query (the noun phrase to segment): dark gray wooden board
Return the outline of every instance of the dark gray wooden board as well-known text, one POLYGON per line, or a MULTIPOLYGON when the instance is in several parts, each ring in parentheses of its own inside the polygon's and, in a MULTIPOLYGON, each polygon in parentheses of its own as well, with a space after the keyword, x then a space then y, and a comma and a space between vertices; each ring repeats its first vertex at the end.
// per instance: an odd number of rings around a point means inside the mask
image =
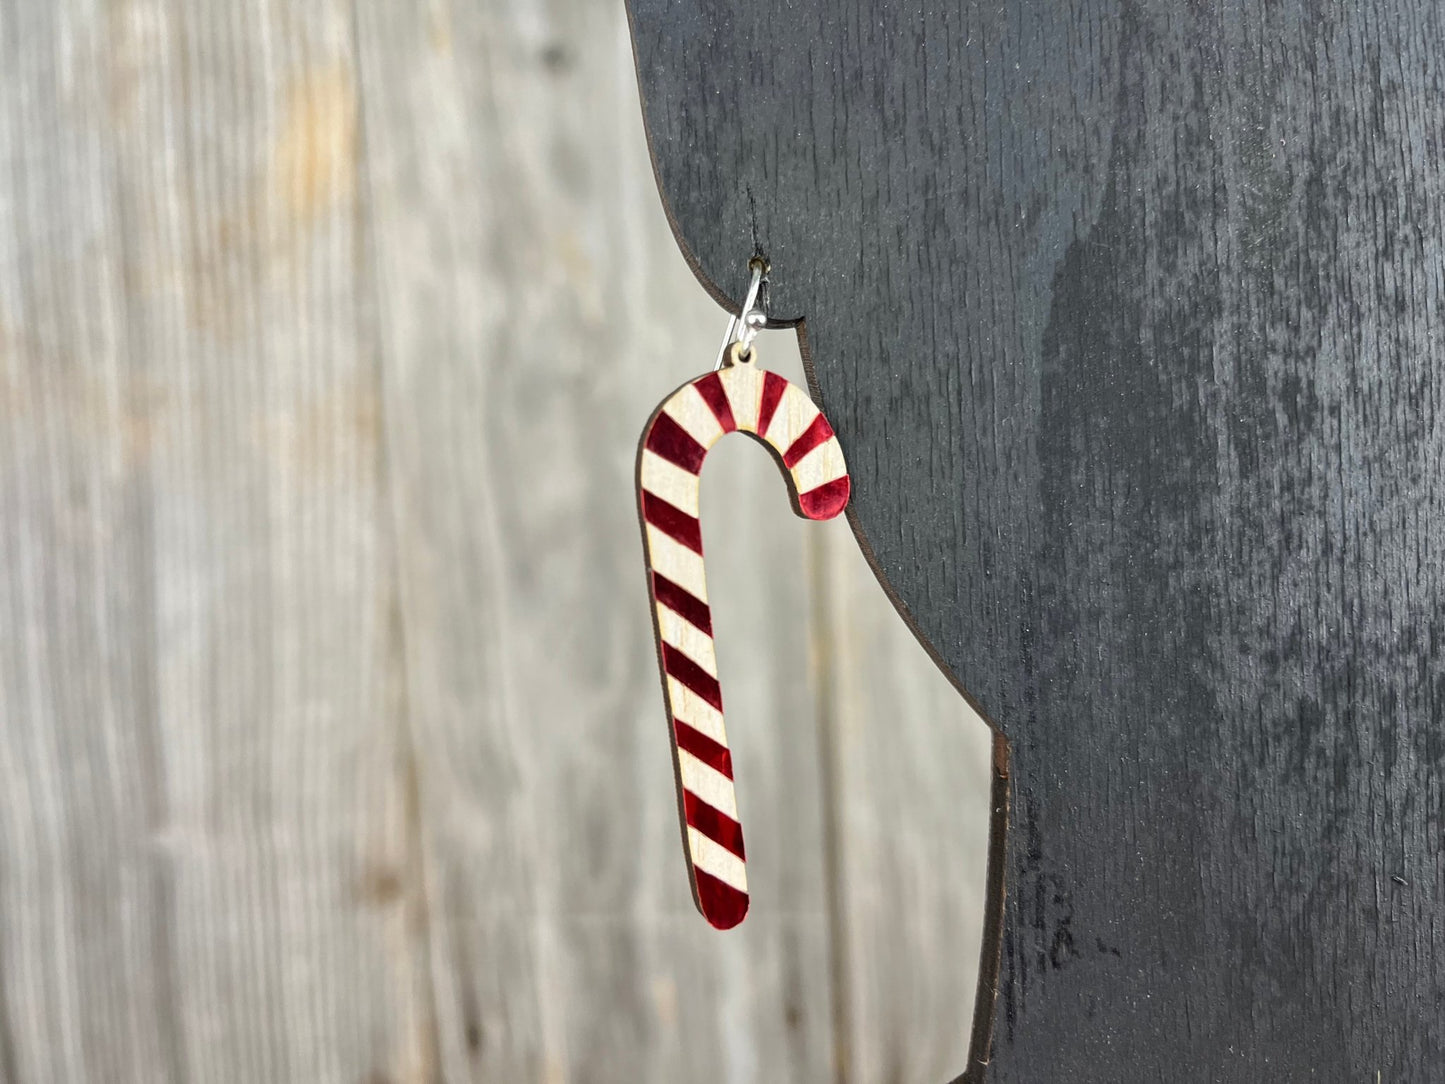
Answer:
POLYGON ((970 1079, 997 1081, 1428 1081, 1445 1075, 1445 850, 1442 840, 1445 438, 1441 414, 1445 10, 1434 0, 1252 3, 1000 0, 939 5, 828 0, 629 0, 644 110, 662 194, 680 243, 709 290, 735 308, 754 249, 772 261, 772 315, 802 319, 816 391, 841 434, 855 481, 854 526, 914 627, 1009 740, 1011 803, 993 1042, 975 1044, 970 1079))

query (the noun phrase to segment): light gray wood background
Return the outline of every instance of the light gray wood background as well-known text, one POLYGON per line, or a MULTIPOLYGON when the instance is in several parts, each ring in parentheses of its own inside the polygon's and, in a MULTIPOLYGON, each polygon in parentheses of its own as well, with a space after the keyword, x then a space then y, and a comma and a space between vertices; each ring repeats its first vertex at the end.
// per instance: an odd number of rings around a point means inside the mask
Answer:
MULTIPOLYGON (((963 1068, 978 950, 988 791, 988 735, 893 616, 845 525, 794 521, 776 467, 748 441, 727 442, 709 462, 704 519, 754 897, 745 926, 720 936, 696 916, 686 887, 632 495, 635 437, 658 399, 711 362, 724 317, 690 276, 667 229, 646 154, 621 4, 612 0, 482 0, 476 3, 0 0, 0 1082, 39 1082, 936 1081, 963 1068)), ((763 339, 764 362, 801 380, 793 336, 763 339)))

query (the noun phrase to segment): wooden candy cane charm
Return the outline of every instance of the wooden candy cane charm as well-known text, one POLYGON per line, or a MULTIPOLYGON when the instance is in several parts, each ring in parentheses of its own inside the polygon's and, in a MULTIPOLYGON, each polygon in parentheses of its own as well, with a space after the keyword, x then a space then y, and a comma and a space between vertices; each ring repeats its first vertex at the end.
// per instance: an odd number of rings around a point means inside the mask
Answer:
POLYGON ((735 796, 731 756, 727 742, 703 560, 699 515, 700 472, 707 453, 727 432, 745 432, 768 445, 786 470, 794 510, 806 518, 825 521, 841 513, 848 502, 850 485, 841 448, 830 424, 805 392, 778 375, 757 368, 749 335, 727 348, 727 365, 681 387, 663 402, 645 427, 638 459, 638 493, 654 615, 654 628, 672 736, 675 775, 692 891, 699 910, 714 927, 728 929, 743 921, 748 905, 743 838, 735 796))

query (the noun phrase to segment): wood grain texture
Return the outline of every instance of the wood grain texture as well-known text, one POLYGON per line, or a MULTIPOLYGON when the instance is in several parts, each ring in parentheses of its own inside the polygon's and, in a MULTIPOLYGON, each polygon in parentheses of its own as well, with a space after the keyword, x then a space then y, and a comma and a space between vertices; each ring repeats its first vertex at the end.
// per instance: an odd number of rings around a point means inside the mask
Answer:
POLYGON ((737 263, 759 250, 772 262, 773 315, 803 319, 818 394, 851 456, 854 522, 911 622, 1011 740, 1013 797, 996 1039, 970 1076, 995 1080, 1430 1080, 1445 1062, 1445 854, 1440 630, 1445 473, 1438 352, 1442 297, 1442 9, 1413 0, 1351 4, 1089 0, 952 5, 631 0, 632 27, 654 162, 680 243, 706 285, 723 299, 737 263))
POLYGON ((897 620, 849 530, 838 520, 807 534, 820 551, 815 562, 815 657, 823 671, 820 710, 833 723, 824 730, 824 764, 837 892, 833 900, 838 984, 835 994, 843 1081, 941 1081, 953 1078, 966 1067, 983 932, 984 883, 990 816, 991 733, 897 620))
MULTIPOLYGON (((380 318, 388 354, 387 423, 393 465, 410 722, 418 754, 441 1074, 445 1080, 653 1080, 746 1078, 768 1065, 799 1081, 827 1074, 830 1055, 823 878, 819 853, 818 775, 811 727, 740 737, 741 798, 765 833, 750 874, 772 897, 737 940, 720 944, 697 918, 677 866, 677 829, 636 522, 633 470, 637 433, 662 392, 711 362, 720 318, 675 271, 674 256, 637 208, 655 206, 645 155, 619 155, 618 123, 634 93, 628 69, 594 43, 620 40, 620 13, 580 7, 440 9, 427 24, 402 4, 361 13, 368 81, 390 90, 369 100, 366 126, 382 300, 380 318)), ((738 659, 735 714, 812 720, 807 688, 762 677, 772 668, 806 670, 805 644, 760 631, 749 658, 738 659)), ((757 526, 772 517, 754 482, 713 498, 734 508, 769 571, 743 592, 752 613, 803 596, 787 541, 757 526)), ((738 535, 712 547, 742 551, 738 535)))
POLYGON ((377 896, 374 873, 401 852, 406 830, 390 713, 389 583, 378 460, 376 356, 361 333, 370 299, 356 273, 354 54, 345 7, 263 8, 4 3, 0 20, 0 566, 0 1077, 8 1081, 361 1079, 407 1063, 421 1017, 413 976, 419 952, 401 893, 377 896))

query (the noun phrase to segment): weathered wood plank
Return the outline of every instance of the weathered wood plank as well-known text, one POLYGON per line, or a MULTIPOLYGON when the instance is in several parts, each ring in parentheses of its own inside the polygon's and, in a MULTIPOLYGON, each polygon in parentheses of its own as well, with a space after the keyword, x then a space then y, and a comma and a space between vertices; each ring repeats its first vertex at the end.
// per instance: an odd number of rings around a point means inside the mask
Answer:
POLYGON ((752 446, 722 448, 704 483, 704 531, 725 585, 716 607, 742 807, 753 825, 754 913, 734 935, 720 938, 694 912, 680 852, 666 726, 653 657, 633 487, 634 442, 653 406, 683 379, 710 367, 722 316, 687 277, 661 218, 635 112, 620 9, 492 4, 421 27, 400 7, 368 11, 362 22, 377 65, 367 79, 393 92, 367 100, 387 348, 393 358, 385 406, 394 455, 412 723, 421 757, 438 994, 455 1007, 441 1038, 448 1079, 680 1080, 828 1077, 832 1058, 818 779, 805 624, 770 629, 769 614, 807 611, 801 544, 771 463, 735 463, 752 446), (454 118, 452 139, 416 138, 429 117, 454 118))
POLYGON ((990 807, 992 733, 908 632, 877 583, 850 531, 839 523, 817 534, 814 631, 826 731, 823 752, 830 834, 837 840, 834 915, 839 933, 837 974, 841 977, 839 1030, 848 1081, 939 1082, 957 1077, 966 1067, 982 937, 990 807))
POLYGON ((0 621, 0 1011, 4 1075, 11 1080, 359 1080, 402 1073, 419 1016, 407 979, 418 955, 399 899, 381 900, 368 873, 404 843, 388 687, 390 560, 380 528, 376 356, 362 335, 368 299, 358 275, 354 66, 345 5, 6 4, 0 19, 0 621))

